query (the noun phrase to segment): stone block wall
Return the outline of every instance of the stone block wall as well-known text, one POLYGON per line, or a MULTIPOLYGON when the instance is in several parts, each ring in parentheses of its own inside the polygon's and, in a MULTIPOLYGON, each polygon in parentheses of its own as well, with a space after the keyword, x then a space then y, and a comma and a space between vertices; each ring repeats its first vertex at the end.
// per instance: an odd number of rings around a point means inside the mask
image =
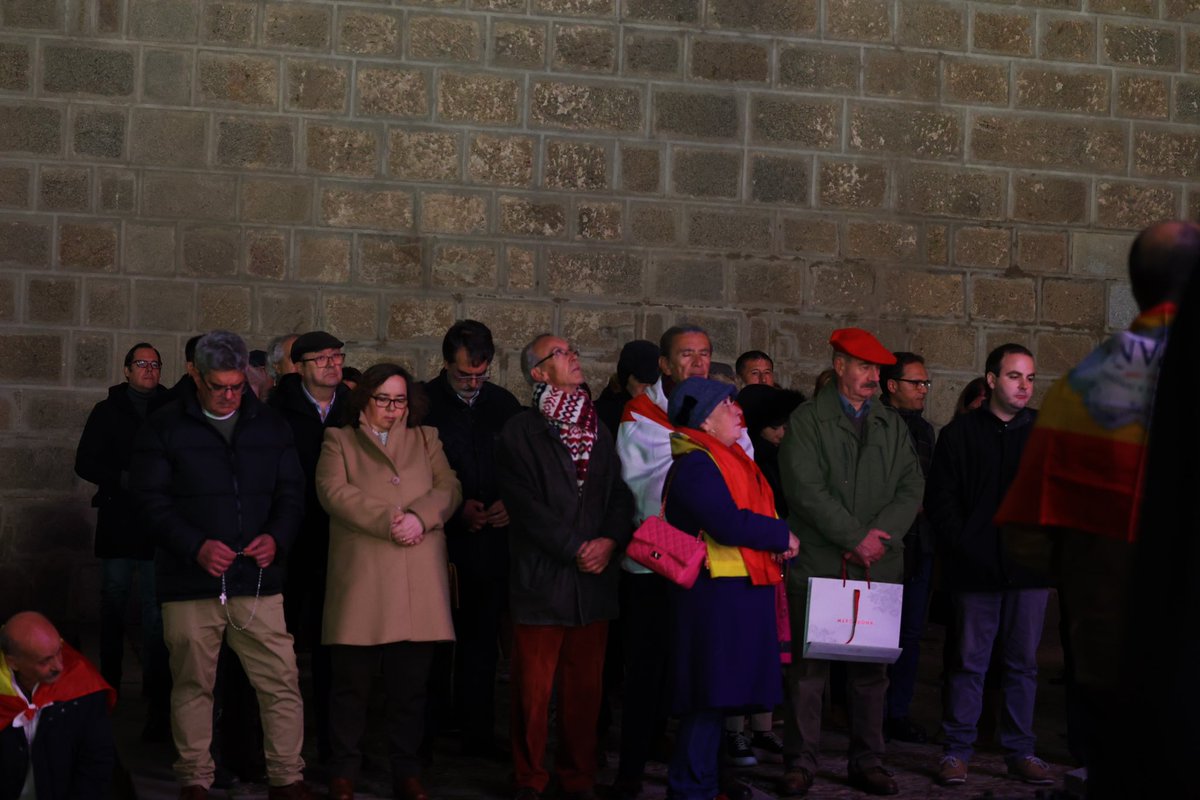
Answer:
POLYGON ((827 360, 828 331, 849 322, 875 329, 888 346, 923 351, 937 380, 930 416, 943 423, 959 387, 979 371, 988 348, 1011 338, 1031 345, 1043 376, 1058 374, 1134 312, 1123 274, 1132 233, 1152 220, 1200 213, 1200 3, 1195 0, 1028 0, 1015 4, 962 0, 412 0, 302 3, 225 0, 0 0, 0 475, 0 605, 33 603, 49 579, 66 588, 70 608, 96 595, 85 487, 72 478, 73 449, 88 408, 120 374, 120 358, 132 341, 151 340, 166 357, 165 381, 180 374, 182 342, 195 331, 227 326, 261 347, 274 334, 323 326, 348 340, 352 364, 397 357, 425 375, 436 369, 442 331, 457 317, 484 319, 498 334, 502 383, 519 388, 516 351, 532 334, 552 328, 577 342, 594 385, 601 385, 622 342, 686 320, 707 325, 723 361, 752 346, 772 352, 783 381, 806 391, 827 360))

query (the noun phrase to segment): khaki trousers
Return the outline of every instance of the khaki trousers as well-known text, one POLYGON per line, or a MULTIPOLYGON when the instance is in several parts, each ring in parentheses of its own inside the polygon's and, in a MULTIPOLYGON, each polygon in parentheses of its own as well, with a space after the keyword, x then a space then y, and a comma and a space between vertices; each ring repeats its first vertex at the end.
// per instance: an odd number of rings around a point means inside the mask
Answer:
MULTIPOLYGON (((298 673, 291 635, 286 632, 281 595, 260 597, 253 621, 241 632, 228 623, 226 611, 217 598, 163 603, 164 636, 170 656, 172 678, 171 715, 173 737, 179 756, 173 767, 182 785, 212 786, 215 767, 210 751, 213 714, 213 693, 218 655, 223 635, 239 659, 257 695, 264 734, 265 758, 270 785, 283 786, 302 780, 303 708, 298 685, 298 673)), ((235 597, 229 599, 228 612, 236 624, 245 625, 256 602, 254 597, 235 597)))

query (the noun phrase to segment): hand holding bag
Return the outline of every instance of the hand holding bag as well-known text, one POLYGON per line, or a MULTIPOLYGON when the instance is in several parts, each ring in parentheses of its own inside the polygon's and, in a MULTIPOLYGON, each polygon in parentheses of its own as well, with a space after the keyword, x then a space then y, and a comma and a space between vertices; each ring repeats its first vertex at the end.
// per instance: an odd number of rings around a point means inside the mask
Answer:
POLYGON ((658 516, 648 517, 635 532, 626 549, 626 554, 634 561, 686 589, 690 589, 697 579, 706 557, 706 546, 700 537, 687 534, 665 521, 665 501, 673 472, 668 475, 658 516))

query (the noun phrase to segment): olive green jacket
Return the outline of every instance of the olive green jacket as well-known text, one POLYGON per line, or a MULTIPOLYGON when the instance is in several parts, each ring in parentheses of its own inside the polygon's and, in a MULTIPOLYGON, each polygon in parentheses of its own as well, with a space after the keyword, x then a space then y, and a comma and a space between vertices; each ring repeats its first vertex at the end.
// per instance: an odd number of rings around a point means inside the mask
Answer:
MULTIPOLYGON (((925 482, 903 417, 874 398, 866 416, 861 443, 857 430, 843 412, 835 382, 828 384, 816 397, 798 407, 790 418, 779 456, 781 479, 790 512, 789 525, 799 538, 800 550, 790 569, 789 590, 806 593, 808 577, 840 577, 843 557, 863 540, 870 529, 879 528, 891 535, 885 555, 870 568, 871 579, 899 583, 903 570, 903 538, 920 508, 925 482)), ((847 577, 863 580, 864 568, 847 563, 847 577)))

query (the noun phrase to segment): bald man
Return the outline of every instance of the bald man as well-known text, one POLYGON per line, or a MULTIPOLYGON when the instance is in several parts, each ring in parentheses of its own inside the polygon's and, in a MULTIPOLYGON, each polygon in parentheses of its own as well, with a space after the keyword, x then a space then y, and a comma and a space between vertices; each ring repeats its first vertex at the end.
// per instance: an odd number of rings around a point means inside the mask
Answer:
POLYGON ((91 664, 63 641, 52 623, 40 613, 27 611, 13 615, 0 630, 0 800, 71 800, 106 797, 114 762, 112 731, 108 714, 116 695, 91 664))

